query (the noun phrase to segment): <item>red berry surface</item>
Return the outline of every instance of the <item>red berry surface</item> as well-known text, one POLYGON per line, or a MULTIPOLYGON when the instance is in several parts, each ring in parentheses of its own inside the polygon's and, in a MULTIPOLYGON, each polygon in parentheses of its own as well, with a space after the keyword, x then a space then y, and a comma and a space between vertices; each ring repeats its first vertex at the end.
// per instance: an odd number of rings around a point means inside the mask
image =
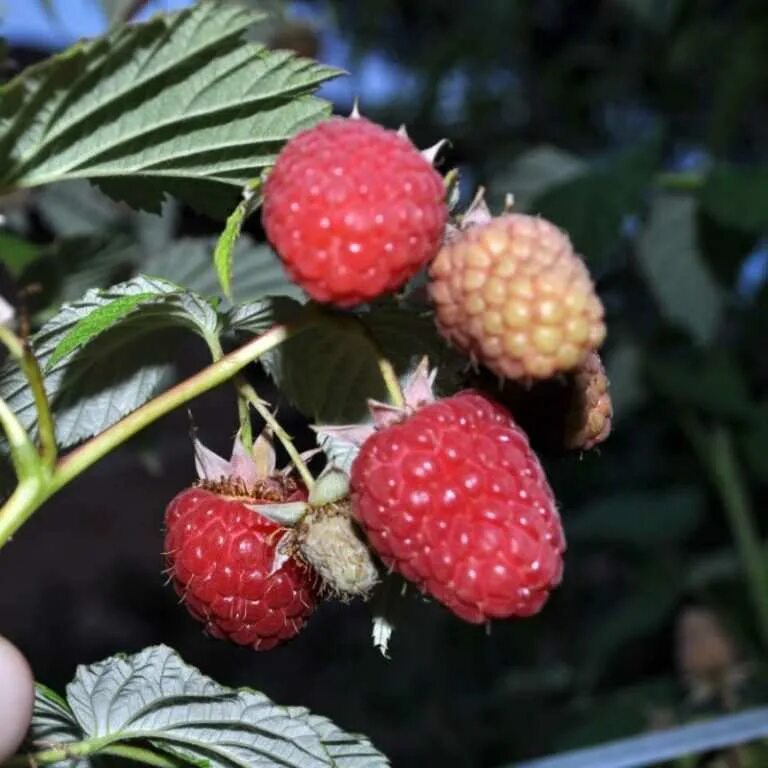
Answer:
POLYGON ((490 619, 532 615, 539 611, 553 587, 560 582, 565 541, 553 496, 539 461, 529 446, 527 437, 502 407, 479 393, 467 391, 422 407, 403 421, 374 433, 363 445, 354 463, 351 476, 353 510, 371 544, 385 563, 467 621, 479 623, 490 619))
POLYGON ((347 308, 397 289, 437 254, 447 217, 443 179, 407 138, 361 118, 333 118, 299 134, 285 145, 267 179, 264 195, 263 222, 268 237, 293 280, 315 300, 347 308))
MULTIPOLYGON (((268 503, 269 499, 243 498, 222 495, 202 487, 193 487, 179 493, 168 506, 165 515, 166 533, 164 546, 169 570, 175 589, 191 614, 203 624, 210 635, 265 651, 298 634, 315 607, 314 575, 304 564, 292 557, 281 563, 276 558, 276 547, 286 530, 248 507, 245 503, 268 503)), ((304 498, 305 494, 297 492, 284 500, 294 501, 304 498)))

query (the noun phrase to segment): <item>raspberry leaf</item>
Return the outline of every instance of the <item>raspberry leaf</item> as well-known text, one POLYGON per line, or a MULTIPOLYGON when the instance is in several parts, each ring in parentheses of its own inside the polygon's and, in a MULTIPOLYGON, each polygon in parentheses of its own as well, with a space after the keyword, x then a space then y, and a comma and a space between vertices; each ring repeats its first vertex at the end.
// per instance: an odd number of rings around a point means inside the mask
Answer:
POLYGON ((220 685, 185 663, 175 652, 164 646, 154 646, 131 656, 116 656, 95 664, 79 667, 74 681, 67 688, 67 701, 84 736, 89 740, 99 739, 112 744, 140 739, 160 751, 212 768, 266 768, 279 765, 288 768, 383 768, 389 763, 365 738, 346 734, 324 718, 312 715, 302 708, 287 708, 276 705, 261 693, 248 689, 231 689, 220 685))
POLYGON ((157 296, 152 293, 141 293, 135 295, 123 296, 97 308, 78 322, 59 343, 48 360, 48 368, 76 349, 86 344, 101 332, 118 323, 141 303, 150 301, 157 296))
POLYGON ((147 23, 121 27, 94 41, 80 42, 63 53, 27 70, 0 90, 0 188, 30 187, 73 178, 93 179, 109 194, 139 208, 158 211, 166 194, 177 196, 204 213, 223 219, 235 204, 242 188, 272 163, 281 144, 298 131, 329 115, 328 104, 310 95, 321 82, 337 75, 338 71, 242 39, 244 32, 262 17, 234 4, 206 1, 174 15, 158 15, 147 23))
POLYGON ((530 204, 530 211, 549 219, 568 232, 576 251, 580 253, 593 271, 599 272, 610 266, 610 258, 621 242, 627 216, 636 212, 642 204, 642 195, 655 169, 655 147, 648 147, 626 154, 610 164, 597 166, 580 175, 570 176, 562 183, 547 189, 530 204))
MULTIPOLYGON (((267 244, 256 244, 249 236, 241 236, 233 246, 231 256, 233 262, 230 276, 231 299, 237 302, 253 301, 268 296, 284 296, 302 297, 302 291, 287 279, 279 260, 267 244)), ((219 277, 211 268, 211 255, 216 246, 215 241, 209 238, 186 238, 177 241, 160 251, 155 251, 141 266, 142 272, 165 278, 205 296, 220 295, 222 289, 219 277)))
MULTIPOLYGON (((83 733, 69 706, 65 700, 45 686, 38 684, 36 688, 33 715, 27 740, 31 745, 64 744, 76 742, 83 738, 83 733)), ((71 759, 57 764, 63 766, 74 766, 79 762, 75 759, 71 759)))
MULTIPOLYGON (((370 398, 384 401, 388 397, 377 362, 381 356, 388 358, 400 375, 413 369, 415 363, 425 355, 440 368, 442 385, 449 387, 460 365, 458 356, 450 352, 438 336, 430 319, 413 309, 383 303, 355 313, 334 312, 309 304, 304 311, 311 326, 261 358, 265 368, 288 400, 315 422, 324 424, 355 423, 368 418, 367 402, 370 398)), ((227 322, 229 328, 236 331, 261 332, 275 323, 292 319, 302 306, 296 302, 273 299, 239 306, 230 313, 227 322)))
POLYGON ((214 252, 214 266, 224 295, 230 298, 234 248, 240 236, 243 224, 248 217, 261 203, 262 196, 257 192, 261 182, 247 186, 244 192, 244 197, 227 219, 225 227, 220 236, 214 252))
POLYGON ((308 712, 305 708, 289 707, 290 716, 303 720, 318 734, 337 768, 387 768, 389 761, 373 745, 367 737, 357 734, 349 734, 341 730, 327 718, 308 712))
MULTIPOLYGON (((208 303, 194 294, 182 291, 172 283, 154 278, 138 277, 105 290, 90 290, 79 300, 65 305, 31 338, 32 347, 45 373, 45 387, 54 410, 57 442, 62 447, 67 447, 103 430, 149 399, 172 374, 173 345, 178 343, 179 329, 193 330, 204 338, 217 334, 218 317, 208 303), (79 324, 95 311, 127 296, 142 296, 142 301, 129 312, 119 317, 117 324, 96 329, 79 324), (62 342, 65 348, 54 362, 50 362, 62 342), (152 333, 152 344, 147 346, 146 337, 152 333)), ((0 369, 0 397, 4 398, 27 430, 35 430, 36 413, 32 394, 23 375, 13 361, 7 361, 0 369)))
POLYGON ((519 155, 507 172, 502 172, 490 187, 492 201, 503 201, 506 194, 511 193, 514 198, 514 211, 530 211, 532 202, 548 190, 585 173, 588 169, 588 164, 577 156, 557 147, 546 145, 541 145, 519 155))
POLYGON ((688 332, 697 343, 704 344, 712 340, 719 327, 723 308, 723 294, 703 262, 696 239, 695 200, 689 197, 667 193, 658 195, 652 205, 649 221, 638 244, 639 265, 663 315, 671 322, 688 332))

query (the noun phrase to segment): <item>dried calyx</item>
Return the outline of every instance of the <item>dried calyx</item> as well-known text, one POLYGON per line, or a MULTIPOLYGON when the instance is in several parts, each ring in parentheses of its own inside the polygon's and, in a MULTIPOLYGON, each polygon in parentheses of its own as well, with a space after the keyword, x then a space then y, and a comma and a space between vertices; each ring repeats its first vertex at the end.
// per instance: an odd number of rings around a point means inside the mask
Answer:
POLYGON ((229 460, 223 458, 208 448, 195 436, 194 441, 195 464, 198 477, 198 484, 202 487, 223 496, 258 499, 265 502, 283 502, 294 497, 303 495, 301 487, 290 475, 292 465, 280 471, 276 470, 276 454, 267 430, 266 429, 254 443, 250 451, 245 447, 238 433, 235 439, 231 456, 229 460))
POLYGON ((285 543, 313 568, 320 580, 322 589, 330 596, 346 601, 358 597, 366 599, 379 579, 378 571, 370 552, 360 535, 350 513, 349 480, 345 472, 331 467, 316 482, 306 501, 296 501, 279 504, 255 504, 246 506, 262 515, 290 529, 291 536, 285 543))

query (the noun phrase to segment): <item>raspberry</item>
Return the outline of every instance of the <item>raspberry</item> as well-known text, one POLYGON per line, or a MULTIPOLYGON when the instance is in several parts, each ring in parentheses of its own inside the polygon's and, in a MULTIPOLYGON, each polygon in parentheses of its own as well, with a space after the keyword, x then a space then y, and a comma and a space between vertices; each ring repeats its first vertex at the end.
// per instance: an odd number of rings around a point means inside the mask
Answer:
POLYGON ((577 367, 604 339, 603 307, 595 293, 586 265, 575 253, 568 237, 553 224, 541 218, 520 214, 507 214, 491 219, 489 213, 485 218, 476 216, 471 226, 448 240, 431 265, 429 293, 435 305, 436 322, 441 332, 450 342, 500 376, 515 379, 542 379, 577 367))
POLYGON ((386 564, 467 621, 477 623, 490 619, 534 615, 543 606, 552 588, 560 582, 565 541, 554 499, 538 459, 531 450, 526 437, 503 408, 479 393, 468 391, 420 407, 398 423, 381 428, 366 439, 353 464, 351 475, 353 513, 363 527, 370 544, 386 564))
POLYGON ((608 391, 609 381, 599 355, 592 352, 586 360, 572 375, 573 396, 568 414, 566 428, 566 448, 588 450, 605 441, 610 434, 613 411, 611 398, 608 391))
POLYGON ((447 215, 442 178, 406 137, 360 118, 334 118, 298 134, 284 146, 267 180, 264 193, 263 223, 267 234, 293 280, 314 299, 346 308, 396 290, 434 256, 440 245, 447 215))
MULTIPOLYGON (((200 483, 179 493, 167 507, 165 515, 166 534, 164 547, 169 574, 177 592, 193 617, 202 622, 210 635, 261 650, 269 649, 298 634, 316 605, 315 574, 286 548, 285 542, 291 541, 290 531, 253 510, 253 506, 305 500, 306 491, 289 478, 274 474, 262 479, 249 478, 247 487, 241 477, 229 475, 217 481, 205 476, 200 483)), ((243 455, 228 463, 209 453, 215 459, 206 466, 227 466, 227 471, 242 465, 243 455)))

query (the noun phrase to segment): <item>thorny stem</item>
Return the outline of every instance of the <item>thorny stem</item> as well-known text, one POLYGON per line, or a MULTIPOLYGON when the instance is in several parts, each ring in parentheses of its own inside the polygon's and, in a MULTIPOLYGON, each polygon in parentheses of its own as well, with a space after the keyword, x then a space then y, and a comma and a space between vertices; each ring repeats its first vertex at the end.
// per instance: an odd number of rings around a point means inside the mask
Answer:
POLYGON ((714 484, 722 502, 741 561, 762 642, 768 648, 768 568, 765 563, 760 537, 746 483, 739 466, 730 431, 720 423, 707 431, 694 415, 683 418, 682 425, 700 459, 709 469, 714 484))
MULTIPOLYGON (((112 426, 94 437, 61 460, 48 478, 42 475, 38 468, 35 474, 21 474, 19 487, 0 510, 0 546, 1 548, 40 505, 77 476, 147 426, 176 408, 231 378, 251 362, 305 327, 301 322, 288 325, 278 325, 153 399, 112 426)), ((31 442, 5 403, 0 409, 0 420, 9 432, 9 443, 28 452, 31 442), (27 446, 23 446, 22 433, 27 446)))

